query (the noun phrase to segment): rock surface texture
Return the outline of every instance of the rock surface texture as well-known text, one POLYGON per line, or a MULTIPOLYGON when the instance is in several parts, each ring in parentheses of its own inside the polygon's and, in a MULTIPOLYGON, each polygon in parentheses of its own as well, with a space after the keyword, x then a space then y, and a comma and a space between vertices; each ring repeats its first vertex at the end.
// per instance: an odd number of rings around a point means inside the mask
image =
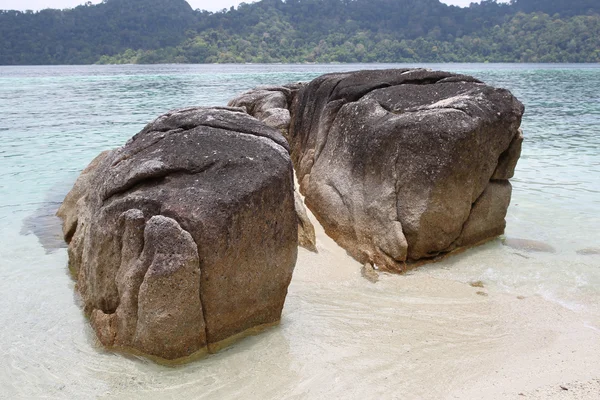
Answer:
POLYGON ((99 155, 82 174, 65 200, 58 214, 63 220, 64 237, 69 244, 70 267, 76 278, 85 309, 100 340, 104 345, 131 349, 167 360, 179 359, 205 350, 214 351, 226 341, 258 327, 275 323, 279 320, 297 256, 297 218, 295 207, 293 171, 286 141, 278 132, 236 108, 189 108, 165 114, 147 126, 124 146, 99 155))
POLYGON ((361 263, 369 262, 385 270, 399 272, 405 270, 407 264, 429 260, 463 247, 474 245, 504 233, 506 212, 512 195, 510 182, 520 153, 523 137, 519 128, 524 107, 509 91, 488 86, 473 77, 426 70, 395 69, 331 74, 324 75, 299 88, 291 104, 291 124, 287 134, 298 179, 307 205, 321 223, 327 233, 361 263))
POLYGON ((308 216, 303 200, 301 196, 298 192, 295 192, 295 203, 296 211, 298 219, 298 242, 299 246, 303 247, 313 252, 317 252, 316 241, 316 236, 314 227, 308 216))
POLYGON ((290 110, 295 97, 299 89, 307 85, 303 83, 296 83, 279 86, 266 86, 253 89, 243 93, 229 102, 227 106, 242 108, 249 114, 253 116, 269 126, 281 130, 285 135, 288 131, 291 120, 290 110))
MULTIPOLYGON (((302 83, 297 83, 280 86, 268 86, 256 88, 243 93, 229 102, 227 106, 241 108, 251 115, 269 126, 279 130, 285 137, 288 133, 291 120, 290 110, 294 101, 295 97, 299 90, 307 84, 302 83)), ((317 252, 315 230, 307 214, 304 203, 300 195, 296 193, 296 209, 298 217, 298 237, 299 245, 311 251, 317 252)))

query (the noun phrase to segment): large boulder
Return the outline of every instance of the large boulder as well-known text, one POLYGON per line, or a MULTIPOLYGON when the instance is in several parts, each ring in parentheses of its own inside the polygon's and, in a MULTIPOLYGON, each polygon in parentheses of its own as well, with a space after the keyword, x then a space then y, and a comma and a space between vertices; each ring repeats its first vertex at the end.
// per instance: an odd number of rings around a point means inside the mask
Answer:
POLYGON ((322 224, 326 232, 360 262, 373 264, 390 271, 404 271, 408 264, 432 259, 460 248, 474 245, 503 233, 507 208, 511 198, 511 186, 508 179, 512 177, 519 156, 523 137, 519 129, 524 107, 509 91, 488 86, 473 77, 421 69, 396 69, 329 74, 321 76, 299 90, 291 106, 291 125, 287 134, 298 179, 307 205, 322 224))
POLYGON ((232 339, 279 321, 297 256, 297 219, 295 207, 293 170, 286 141, 279 132, 236 108, 191 108, 171 112, 156 119, 122 147, 102 154, 84 171, 58 212, 64 222, 65 239, 69 244, 69 259, 85 309, 100 340, 104 345, 131 349, 167 360, 177 359, 205 351, 214 351, 232 339))

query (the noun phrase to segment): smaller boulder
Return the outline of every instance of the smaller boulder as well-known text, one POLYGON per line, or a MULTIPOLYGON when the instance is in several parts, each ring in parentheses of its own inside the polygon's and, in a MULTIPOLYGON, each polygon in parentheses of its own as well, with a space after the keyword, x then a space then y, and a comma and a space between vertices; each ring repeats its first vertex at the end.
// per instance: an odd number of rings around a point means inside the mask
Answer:
POLYGON ((243 108, 246 112, 269 126, 279 130, 285 137, 289 129, 291 118, 289 110, 299 89, 305 85, 304 83, 293 83, 281 86, 265 86, 255 88, 243 93, 230 101, 227 106, 243 108))

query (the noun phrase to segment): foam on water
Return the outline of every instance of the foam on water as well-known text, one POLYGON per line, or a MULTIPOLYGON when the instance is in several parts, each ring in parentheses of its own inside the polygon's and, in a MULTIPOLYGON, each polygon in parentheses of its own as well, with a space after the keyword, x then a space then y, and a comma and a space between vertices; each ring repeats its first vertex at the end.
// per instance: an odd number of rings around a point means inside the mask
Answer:
POLYGON ((564 349, 585 352, 555 338, 572 337, 593 356, 600 330, 600 256, 577 254, 576 250, 600 247, 600 66, 479 65, 430 65, 429 67, 473 74, 490 84, 509 88, 526 106, 523 153, 513 183, 513 198, 507 218, 507 237, 541 241, 556 249, 556 253, 532 252, 503 245, 500 239, 400 276, 382 275, 375 285, 360 277, 360 267, 319 230, 319 255, 301 250, 280 326, 256 337, 248 338, 218 354, 184 367, 165 368, 134 357, 112 354, 99 347, 79 307, 67 269, 67 255, 56 236, 60 234, 51 215, 81 169, 99 152, 122 144, 148 122, 169 109, 195 105, 221 105, 240 92, 257 85, 307 80, 325 72, 366 68, 385 68, 389 65, 176 66, 0 67, 0 298, 0 398, 239 398, 392 398, 411 394, 411 398, 439 398, 495 371, 512 348, 511 359, 522 368, 522 376, 534 373, 539 366, 527 364, 533 350, 551 347, 556 339, 564 349), (473 288, 467 283, 481 280, 485 288, 473 288))

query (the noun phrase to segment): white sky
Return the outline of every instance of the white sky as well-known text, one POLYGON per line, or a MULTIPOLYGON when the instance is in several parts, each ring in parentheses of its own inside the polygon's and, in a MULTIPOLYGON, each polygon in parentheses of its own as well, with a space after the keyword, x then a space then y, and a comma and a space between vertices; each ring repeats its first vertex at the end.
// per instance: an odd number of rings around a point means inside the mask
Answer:
MULTIPOLYGON (((86 2, 86 0, 0 0, 0 9, 29 10, 38 10, 46 8, 55 8, 60 9, 67 8, 71 8, 86 2)), ((187 0, 194 9, 203 9, 211 11, 217 11, 224 8, 228 8, 233 5, 236 6, 243 1, 235 0, 187 0)), ((478 0, 441 0, 443 3, 462 6, 467 6, 472 2, 478 2, 478 0)), ((102 0, 92 0, 92 3, 98 3, 102 0)), ((252 2, 252 0, 247 0, 244 2, 252 2)))

